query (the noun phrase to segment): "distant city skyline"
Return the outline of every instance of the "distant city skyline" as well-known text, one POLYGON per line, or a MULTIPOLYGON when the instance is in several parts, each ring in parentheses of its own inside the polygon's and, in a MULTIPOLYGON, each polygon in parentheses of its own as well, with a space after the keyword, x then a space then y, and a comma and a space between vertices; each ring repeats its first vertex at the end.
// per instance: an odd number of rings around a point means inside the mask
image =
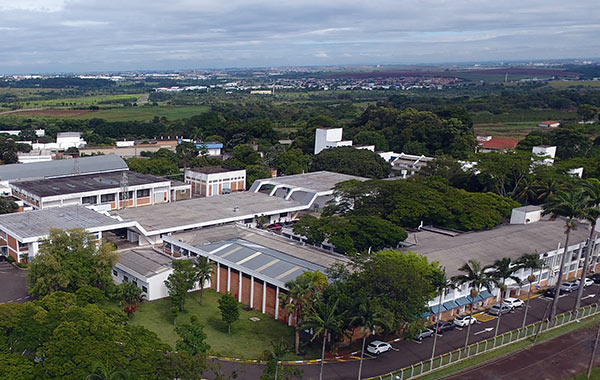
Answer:
POLYGON ((343 0, 318 1, 264 0, 243 1, 239 0, 174 0, 167 2, 151 0, 132 0, 121 2, 110 0, 0 0, 0 74, 64 72, 98 72, 148 70, 174 70, 295 66, 422 64, 473 62, 548 60, 600 57, 600 24, 597 20, 597 1, 585 0, 566 2, 557 0, 501 1, 432 0, 359 2, 343 0))

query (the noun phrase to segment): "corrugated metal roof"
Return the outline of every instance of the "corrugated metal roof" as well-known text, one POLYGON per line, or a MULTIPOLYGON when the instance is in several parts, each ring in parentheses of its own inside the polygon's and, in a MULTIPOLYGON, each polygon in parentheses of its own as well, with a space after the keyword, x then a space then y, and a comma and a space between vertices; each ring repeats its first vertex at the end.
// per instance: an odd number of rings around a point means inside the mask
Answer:
POLYGON ((167 256, 157 252, 151 248, 142 249, 134 248, 135 249, 125 250, 120 252, 119 264, 147 278, 149 278, 155 275, 172 269, 171 264, 173 259, 167 256))
POLYGON ((116 155, 100 155, 80 158, 21 164, 0 165, 0 181, 6 181, 47 178, 70 176, 80 174, 88 174, 104 172, 128 170, 126 162, 120 157, 116 155))

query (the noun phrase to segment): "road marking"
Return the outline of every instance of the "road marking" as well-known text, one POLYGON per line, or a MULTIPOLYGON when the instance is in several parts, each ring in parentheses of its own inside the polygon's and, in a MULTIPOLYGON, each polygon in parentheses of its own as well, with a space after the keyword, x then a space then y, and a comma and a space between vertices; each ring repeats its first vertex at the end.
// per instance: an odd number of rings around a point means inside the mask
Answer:
POLYGON ((414 340, 412 341, 417 344, 422 344, 422 341, 414 340))
POLYGON ((582 299, 592 298, 596 296, 596 294, 592 294, 585 296, 580 299, 584 300, 582 299))
POLYGON ((495 328, 491 327, 488 327, 490 328, 487 328, 481 331, 475 333, 472 335, 477 335, 491 331, 495 328))
POLYGON ((401 350, 392 346, 390 346, 391 349, 398 352, 399 351, 401 350))

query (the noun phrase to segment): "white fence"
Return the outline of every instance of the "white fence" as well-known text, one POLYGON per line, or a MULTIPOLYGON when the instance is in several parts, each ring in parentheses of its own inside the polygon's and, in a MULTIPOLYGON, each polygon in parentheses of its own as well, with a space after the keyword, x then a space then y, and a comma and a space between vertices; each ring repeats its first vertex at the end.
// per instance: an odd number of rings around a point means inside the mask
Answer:
POLYGON ((461 348, 433 358, 429 360, 423 361, 401 369, 397 371, 383 375, 369 378, 369 379, 390 380, 403 380, 412 379, 432 372, 484 353, 504 346, 519 341, 535 336, 541 326, 541 332, 551 330, 573 322, 579 319, 588 317, 600 313, 600 305, 597 303, 580 308, 576 314, 572 311, 557 315, 552 323, 546 320, 540 322, 536 322, 525 327, 510 331, 496 337, 484 340, 470 345, 466 348, 461 348))

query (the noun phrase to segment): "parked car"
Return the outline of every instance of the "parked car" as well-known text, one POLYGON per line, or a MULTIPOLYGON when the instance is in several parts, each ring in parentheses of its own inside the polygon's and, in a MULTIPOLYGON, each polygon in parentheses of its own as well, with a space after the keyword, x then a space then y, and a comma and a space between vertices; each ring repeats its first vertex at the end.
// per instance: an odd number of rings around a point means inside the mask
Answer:
POLYGON ((445 321, 441 321, 438 325, 437 330, 438 334, 442 333, 446 331, 452 330, 457 326, 450 322, 445 321))
POLYGON ((499 315, 500 313, 504 314, 509 313, 512 309, 511 307, 504 304, 498 305, 500 304, 496 304, 491 307, 488 312, 492 315, 499 315))
POLYGON ((0 262, 2 262, 7 261, 7 257, 3 255, 0 254, 0 262))
MULTIPOLYGON (((593 280, 590 278, 585 278, 584 283, 584 288, 594 284, 594 280, 593 280)), ((575 282, 578 286, 580 284, 580 280, 576 280, 575 282)))
POLYGON ((459 316, 454 319, 453 323, 457 326, 461 327, 465 327, 471 324, 473 324, 477 322, 477 321, 474 317, 467 315, 463 316, 459 316))
POLYGON ((419 333, 415 339, 415 340, 420 341, 421 341, 425 338, 433 336, 434 332, 434 330, 428 328, 424 330, 423 330, 419 333))
POLYGON ((545 297, 554 298, 555 294, 555 288, 553 287, 545 290, 543 294, 545 297))
POLYGON ((267 226, 267 229, 273 231, 280 231, 282 229, 281 225, 275 223, 267 226))
POLYGON ((596 274, 592 274, 589 278, 595 282, 596 283, 600 283, 600 273, 594 273, 596 274))
POLYGON ((367 347, 367 352, 376 355, 378 355, 384 352, 390 351, 392 346, 388 343, 382 341, 376 340, 371 342, 370 342, 368 346, 367 347))
POLYGON ((566 282, 560 285, 560 292, 563 293, 568 293, 576 290, 579 288, 579 284, 575 282, 566 282))
POLYGON ((518 308, 523 306, 524 304, 525 303, 521 300, 517 298, 509 297, 510 298, 506 298, 503 302, 503 304, 508 306, 512 309, 518 308))

